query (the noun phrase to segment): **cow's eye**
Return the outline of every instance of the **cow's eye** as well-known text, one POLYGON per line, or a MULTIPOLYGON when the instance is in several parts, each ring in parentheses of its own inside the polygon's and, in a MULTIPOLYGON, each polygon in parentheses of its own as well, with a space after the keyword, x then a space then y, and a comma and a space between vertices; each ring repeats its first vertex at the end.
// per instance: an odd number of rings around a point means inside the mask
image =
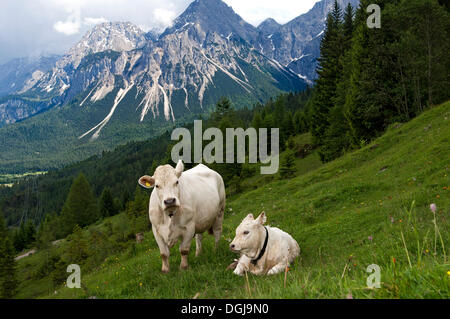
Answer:
POLYGON ((155 185, 156 189, 157 188, 161 187, 159 185, 155 185))
POLYGON ((179 181, 175 181, 177 182, 174 184, 178 185, 179 183, 179 181))
POLYGON ((248 235, 249 233, 249 231, 244 231, 244 235, 248 235))

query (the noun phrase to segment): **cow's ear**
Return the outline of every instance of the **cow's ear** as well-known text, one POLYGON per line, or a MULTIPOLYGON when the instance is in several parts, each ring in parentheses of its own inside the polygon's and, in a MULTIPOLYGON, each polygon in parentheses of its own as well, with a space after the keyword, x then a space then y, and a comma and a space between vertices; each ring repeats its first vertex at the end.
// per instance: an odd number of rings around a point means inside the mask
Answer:
POLYGON ((266 215, 264 211, 258 216, 258 219, 257 217, 256 222, 261 224, 262 225, 266 223, 266 215))
POLYGON ((179 178, 184 170, 184 165, 182 160, 179 160, 176 166, 175 171, 177 177, 179 178))
POLYGON ((145 188, 149 189, 153 187, 154 187, 155 183, 155 179, 153 177, 146 175, 144 176, 142 176, 138 181, 139 185, 140 185, 145 188))
POLYGON ((254 218, 253 214, 248 214, 245 218, 244 220, 254 220, 254 218))

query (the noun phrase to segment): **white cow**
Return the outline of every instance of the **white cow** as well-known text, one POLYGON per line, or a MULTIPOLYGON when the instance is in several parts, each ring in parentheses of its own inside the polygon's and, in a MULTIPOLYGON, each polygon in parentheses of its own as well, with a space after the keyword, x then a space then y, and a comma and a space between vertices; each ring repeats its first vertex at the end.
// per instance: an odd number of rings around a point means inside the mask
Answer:
POLYGON ((202 233, 208 231, 215 236, 216 247, 221 235, 225 204, 225 189, 222 177, 216 172, 201 164, 184 172, 184 163, 180 160, 175 168, 169 165, 159 166, 155 171, 153 176, 144 176, 139 179, 138 183, 145 188, 155 187, 150 197, 149 208, 149 216, 152 226, 152 230, 160 250, 162 261, 162 272, 169 272, 169 263, 170 249, 181 239, 180 249, 181 257, 180 269, 188 269, 188 256, 192 238, 196 236, 196 256, 201 252, 202 233))
POLYGON ((300 249, 298 243, 287 233, 275 227, 265 226, 266 217, 263 211, 258 218, 254 219, 253 215, 249 214, 241 223, 236 230, 236 236, 230 245, 230 249, 234 252, 240 253, 241 255, 235 266, 234 274, 242 275, 247 271, 257 275, 266 274, 270 275, 282 272, 289 266, 300 253, 300 249))

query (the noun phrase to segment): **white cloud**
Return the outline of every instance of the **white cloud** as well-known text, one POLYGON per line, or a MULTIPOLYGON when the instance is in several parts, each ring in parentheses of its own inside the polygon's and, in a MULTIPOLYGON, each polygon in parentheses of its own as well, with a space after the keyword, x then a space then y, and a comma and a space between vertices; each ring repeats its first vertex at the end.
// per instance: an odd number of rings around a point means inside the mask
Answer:
POLYGON ((67 35, 71 35, 79 33, 81 26, 81 11, 78 7, 74 9, 67 9, 71 13, 65 21, 57 21, 53 26, 56 31, 63 34, 67 35))
POLYGON ((162 8, 158 8, 154 10, 153 11, 153 15, 154 19, 158 22, 160 28, 161 27, 166 27, 171 25, 173 21, 176 17, 176 13, 174 11, 162 8))
MULTIPOLYGON (((12 58, 24 56, 36 53, 48 54, 53 53, 62 54, 80 39, 81 35, 95 24, 104 21, 128 21, 142 27, 146 30, 156 29, 161 30, 170 25, 176 17, 184 11, 193 0, 20 0, 1 0, 0 19, 0 63, 12 58)), ((310 9, 317 0, 223 0, 229 5, 244 19, 255 26, 268 17, 272 17, 280 23, 285 23, 310 9)))
POLYGON ((103 23, 107 22, 108 20, 103 17, 96 18, 90 17, 85 17, 84 20, 84 25, 88 26, 92 26, 103 23))

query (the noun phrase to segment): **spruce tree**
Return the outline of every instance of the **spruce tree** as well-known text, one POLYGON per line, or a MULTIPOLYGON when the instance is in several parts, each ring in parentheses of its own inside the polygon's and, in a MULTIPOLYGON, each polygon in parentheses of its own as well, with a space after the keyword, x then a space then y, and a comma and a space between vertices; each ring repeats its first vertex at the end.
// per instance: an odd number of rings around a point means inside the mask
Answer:
POLYGON ((24 232, 25 246, 29 248, 35 242, 36 238, 36 230, 34 224, 31 220, 29 220, 25 223, 24 232))
POLYGON ((68 237, 69 239, 68 245, 64 256, 64 260, 69 264, 75 263, 76 264, 81 264, 89 256, 88 251, 88 244, 84 236, 82 229, 79 225, 75 225, 73 229, 73 233, 68 237))
POLYGON ((326 129, 322 138, 322 146, 319 151, 320 159, 325 162, 330 161, 344 154, 351 146, 351 141, 349 137, 350 128, 344 113, 344 109, 347 93, 350 83, 350 78, 352 67, 351 47, 354 28, 354 12, 350 3, 346 8, 344 15, 344 20, 342 29, 343 49, 342 55, 339 60, 341 72, 341 76, 337 83, 336 88, 335 95, 332 99, 333 105, 328 114, 329 125, 326 129))
POLYGON ((320 48, 321 52, 317 73, 318 77, 312 99, 309 117, 310 117, 310 128, 314 139, 314 143, 320 147, 323 143, 323 138, 326 130, 329 125, 329 121, 328 116, 330 111, 334 105, 334 98, 338 82, 340 80, 342 68, 340 61, 344 51, 342 31, 342 13, 337 1, 335 1, 333 10, 328 16, 326 22, 326 26, 320 48))
POLYGON ((63 207, 61 215, 61 226, 66 235, 72 232, 76 224, 81 227, 84 227, 93 223, 98 219, 100 214, 99 211, 96 198, 95 198, 90 185, 85 176, 81 172, 72 184, 66 201, 63 207))
POLYGON ((10 299, 15 295, 18 284, 16 277, 16 270, 15 251, 12 240, 10 238, 6 223, 2 213, 0 211, 0 297, 4 299, 10 299))
POLYGON ((100 198, 100 212, 102 217, 107 217, 117 215, 118 211, 116 206, 112 195, 110 187, 106 187, 103 191, 100 198))
MULTIPOLYGON (((396 59, 389 49, 388 44, 394 41, 395 26, 392 19, 382 13, 383 20, 382 29, 371 29, 367 27, 366 22, 363 18, 365 8, 372 2, 368 0, 362 0, 357 13, 356 26, 352 43, 352 67, 347 94, 345 98, 345 115, 348 121, 350 129, 352 144, 357 147, 365 144, 384 130, 387 126, 398 114, 397 109, 399 102, 396 96, 399 78, 394 63, 396 59)), ((384 0, 375 1, 383 9, 388 1, 384 0)))
POLYGON ((51 242, 55 239, 50 227, 49 216, 45 216, 47 217, 41 223, 37 232, 36 237, 36 241, 37 247, 39 250, 43 250, 47 249, 51 247, 51 242))
POLYGON ((280 171, 280 177, 284 179, 284 178, 288 178, 293 176, 295 173, 295 155, 294 150, 288 149, 287 149, 283 155, 281 160, 280 171))
POLYGON ((346 8, 344 13, 343 22, 343 27, 342 29, 344 41, 344 50, 349 50, 351 46, 351 41, 353 36, 354 26, 354 10, 350 3, 349 3, 346 8))

